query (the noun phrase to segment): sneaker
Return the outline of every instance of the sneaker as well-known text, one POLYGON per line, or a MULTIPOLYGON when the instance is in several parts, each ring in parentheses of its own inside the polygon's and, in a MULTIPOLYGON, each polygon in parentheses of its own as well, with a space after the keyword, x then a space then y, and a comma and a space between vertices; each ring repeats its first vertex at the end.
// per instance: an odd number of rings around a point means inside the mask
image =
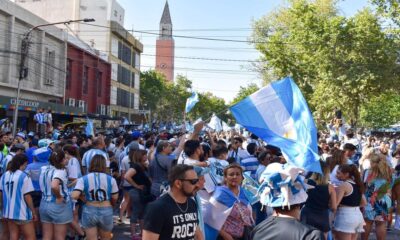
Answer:
POLYGON ((117 225, 121 225, 123 222, 121 218, 118 218, 116 222, 117 225))
POLYGON ((400 215, 396 215, 395 219, 394 228, 394 229, 399 230, 400 230, 400 215))

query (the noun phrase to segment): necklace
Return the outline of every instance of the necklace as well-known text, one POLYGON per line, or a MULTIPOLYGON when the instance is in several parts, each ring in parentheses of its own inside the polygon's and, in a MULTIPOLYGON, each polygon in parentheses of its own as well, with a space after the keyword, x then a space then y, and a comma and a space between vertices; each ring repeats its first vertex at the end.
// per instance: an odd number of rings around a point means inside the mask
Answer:
POLYGON ((188 209, 188 199, 186 202, 186 209, 184 210, 183 211, 177 202, 176 202, 174 198, 171 194, 170 192, 169 194, 174 201, 176 205, 181 212, 182 213, 186 213, 188 209))

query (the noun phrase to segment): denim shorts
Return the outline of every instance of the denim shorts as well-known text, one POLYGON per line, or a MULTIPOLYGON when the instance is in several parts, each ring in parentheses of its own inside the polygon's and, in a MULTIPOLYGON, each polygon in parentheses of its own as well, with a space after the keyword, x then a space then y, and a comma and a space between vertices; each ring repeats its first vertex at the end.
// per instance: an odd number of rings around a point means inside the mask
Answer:
POLYGON ((110 205, 110 207, 99 207, 84 205, 82 211, 81 226, 85 229, 96 227, 101 229, 102 230, 107 232, 111 232, 113 228, 113 209, 110 205))
POLYGON ((65 203, 59 203, 43 201, 43 199, 40 204, 39 210, 40 216, 40 221, 44 223, 60 224, 64 224, 71 223, 73 219, 73 212, 71 202, 69 201, 65 203))
POLYGON ((335 218, 334 223, 333 230, 338 231, 346 233, 359 233, 364 232, 364 228, 363 227, 365 224, 364 219, 359 207, 338 207, 335 218))
POLYGON ((130 223, 137 223, 139 219, 140 220, 143 220, 144 214, 145 206, 142 201, 140 195, 140 190, 134 188, 129 191, 129 193, 131 204, 131 210, 130 223))

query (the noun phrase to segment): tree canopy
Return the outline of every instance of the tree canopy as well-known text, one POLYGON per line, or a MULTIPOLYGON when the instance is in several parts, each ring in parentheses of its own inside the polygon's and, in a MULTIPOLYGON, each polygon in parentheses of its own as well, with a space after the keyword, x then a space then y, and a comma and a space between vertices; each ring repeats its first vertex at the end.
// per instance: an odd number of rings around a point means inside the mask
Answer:
POLYGON ((262 55, 261 67, 265 82, 271 81, 270 75, 280 78, 292 76, 302 91, 315 115, 322 119, 329 118, 335 106, 341 108, 345 115, 354 125, 359 119, 361 106, 371 98, 398 87, 395 83, 399 81, 399 67, 397 63, 399 45, 396 37, 385 33, 377 16, 368 9, 361 10, 355 16, 347 18, 339 15, 335 0, 317 0, 313 1, 301 0, 289 0, 289 6, 282 7, 254 22, 253 42, 262 55))

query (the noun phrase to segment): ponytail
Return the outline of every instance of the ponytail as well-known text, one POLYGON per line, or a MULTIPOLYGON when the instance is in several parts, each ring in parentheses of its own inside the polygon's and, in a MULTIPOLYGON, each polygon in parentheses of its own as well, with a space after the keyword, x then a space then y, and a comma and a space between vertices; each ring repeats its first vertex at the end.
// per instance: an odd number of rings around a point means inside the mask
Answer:
POLYGON ((352 164, 353 165, 345 164, 347 165, 343 165, 339 166, 339 170, 343 173, 348 173, 350 178, 354 180, 354 181, 358 187, 361 194, 365 193, 364 192, 364 185, 361 179, 360 173, 356 165, 352 164))

